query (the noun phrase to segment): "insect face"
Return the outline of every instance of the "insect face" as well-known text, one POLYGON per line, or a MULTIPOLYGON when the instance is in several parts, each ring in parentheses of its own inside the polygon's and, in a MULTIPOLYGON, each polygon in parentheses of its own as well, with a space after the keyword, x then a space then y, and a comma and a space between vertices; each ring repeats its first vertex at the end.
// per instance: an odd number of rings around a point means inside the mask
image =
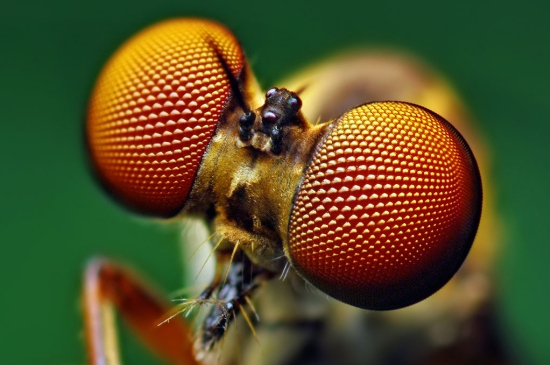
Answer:
POLYGON ((221 249, 233 250, 235 245, 246 252, 249 258, 257 264, 275 271, 280 270, 286 261, 276 259, 284 256, 283 243, 287 235, 288 223, 293 197, 317 143, 330 125, 312 127, 306 122, 299 111, 299 98, 295 94, 284 89, 277 90, 272 89, 268 92, 265 104, 248 112, 238 107, 225 122, 220 124, 215 136, 212 140, 189 199, 191 204, 209 197, 211 202, 208 210, 213 213, 209 218, 212 227, 222 239, 221 249))
MULTIPOLYGON (((358 307, 381 310, 400 308, 422 300, 441 288, 458 269, 467 255, 475 235, 481 212, 481 182, 475 161, 465 141, 451 125, 435 113, 416 105, 400 102, 369 103, 353 108, 334 121, 318 125, 309 124, 300 112, 301 102, 298 95, 286 89, 268 89, 262 105, 259 90, 235 38, 221 25, 201 20, 175 20, 155 25, 128 42, 110 61, 101 75, 91 98, 87 128, 91 159, 100 180, 110 193, 128 207, 144 214, 161 217, 192 214, 203 217, 219 238, 218 257, 223 265, 238 251, 257 269, 241 288, 229 288, 218 277, 204 295, 206 299, 215 295, 233 308, 263 280, 282 270, 287 259, 302 277, 332 297, 358 307)), ((243 274, 233 265, 233 277, 240 278, 243 274)), ((204 342, 211 344, 219 338, 211 334, 204 342)))

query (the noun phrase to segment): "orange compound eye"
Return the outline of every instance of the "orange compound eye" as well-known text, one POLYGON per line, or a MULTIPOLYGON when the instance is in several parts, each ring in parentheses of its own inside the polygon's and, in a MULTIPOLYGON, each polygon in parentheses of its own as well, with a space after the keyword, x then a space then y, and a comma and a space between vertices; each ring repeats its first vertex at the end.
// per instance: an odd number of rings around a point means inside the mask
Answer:
POLYGON ((454 274, 462 264, 472 244, 480 220, 482 196, 480 175, 471 151, 459 133, 445 120, 431 111, 412 104, 397 102, 382 102, 367 104, 351 110, 334 122, 332 129, 316 151, 296 195, 289 224, 288 254, 296 270, 311 283, 332 297, 358 307, 377 310, 395 309, 416 303, 439 290, 454 274))
POLYGON ((227 72, 237 79, 244 67, 244 55, 237 41, 227 29, 210 21, 185 19, 162 22, 143 31, 125 44, 112 58, 101 73, 91 97, 88 113, 87 135, 92 163, 103 184, 110 193, 128 207, 144 214, 163 217, 173 216, 182 210, 190 191, 204 154, 223 114, 230 95, 231 87, 227 72))

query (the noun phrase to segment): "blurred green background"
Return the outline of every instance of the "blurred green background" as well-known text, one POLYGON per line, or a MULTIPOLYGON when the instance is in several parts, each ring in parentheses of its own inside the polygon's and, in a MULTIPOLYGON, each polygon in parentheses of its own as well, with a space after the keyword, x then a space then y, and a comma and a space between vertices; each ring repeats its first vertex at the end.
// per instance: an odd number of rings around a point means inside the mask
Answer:
MULTIPOLYGON (((389 45, 405 49, 426 59, 453 82, 491 145, 499 210, 505 218, 505 249, 499 265, 499 307, 510 345, 524 364, 550 364, 550 269, 547 262, 550 255, 549 110, 550 28, 547 17, 549 6, 546 2, 459 1, 452 4, 439 1, 390 2, 331 2, 324 5, 317 1, 285 2, 139 1, 94 0, 88 1, 3 1, 0 5, 0 119, 1 197, 0 336, 3 364, 83 364, 85 360, 78 303, 81 272, 87 258, 100 253, 129 261, 168 291, 181 287, 181 275, 177 229, 144 222, 117 207, 100 192, 88 174, 83 154, 82 129, 87 99, 96 75, 108 56, 127 38, 150 23, 170 17, 197 16, 212 18, 229 26, 242 42, 260 82, 266 87, 297 69, 338 51, 364 45, 389 45)), ((150 363, 154 361, 141 352, 127 351, 133 340, 123 340, 126 364, 150 363)))

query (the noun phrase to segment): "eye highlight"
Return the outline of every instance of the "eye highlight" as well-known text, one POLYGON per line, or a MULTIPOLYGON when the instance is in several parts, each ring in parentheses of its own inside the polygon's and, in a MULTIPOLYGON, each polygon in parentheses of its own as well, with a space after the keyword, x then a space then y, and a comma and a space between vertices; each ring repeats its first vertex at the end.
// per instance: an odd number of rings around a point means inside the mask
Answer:
POLYGON ((325 140, 320 144, 297 191, 290 219, 287 252, 293 265, 302 276, 325 293, 339 300, 361 308, 380 310, 396 309, 418 302, 440 289, 456 272, 466 257, 474 238, 480 220, 482 195, 480 175, 471 151, 456 129, 435 113, 416 105, 399 102, 369 103, 351 110, 335 121, 325 140))
POLYGON ((92 94, 88 112, 87 136, 91 159, 96 172, 106 189, 118 200, 130 208, 144 214, 162 217, 170 217, 180 212, 186 201, 205 152, 222 116, 230 94, 230 82, 219 58, 224 60, 233 76, 237 79, 244 66, 244 57, 237 41, 228 30, 214 22, 195 19, 179 19, 160 23, 143 31, 126 43, 111 59, 102 72, 92 94))

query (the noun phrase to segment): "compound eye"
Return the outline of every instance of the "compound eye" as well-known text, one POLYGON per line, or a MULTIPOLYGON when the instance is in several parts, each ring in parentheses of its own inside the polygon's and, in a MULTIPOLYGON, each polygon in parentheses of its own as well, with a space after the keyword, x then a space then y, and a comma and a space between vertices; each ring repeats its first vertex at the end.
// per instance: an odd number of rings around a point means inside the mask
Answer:
POLYGON ((129 208, 148 215, 163 217, 173 216, 182 210, 190 191, 205 152, 221 118, 231 90, 230 82, 221 60, 225 60, 228 68, 236 79, 244 67, 244 57, 237 41, 227 29, 213 22, 201 20, 179 19, 160 23, 141 32, 119 49, 101 72, 90 100, 87 122, 87 136, 92 163, 102 183, 111 194, 129 208))
POLYGON ((332 129, 319 146, 298 189, 290 217, 287 253, 293 265, 302 276, 322 291, 339 300, 361 308, 379 310, 395 309, 416 303, 439 290, 458 270, 470 249, 479 223, 482 197, 480 175, 471 151, 462 137, 449 123, 433 112, 412 104, 396 102, 383 102, 363 105, 348 112, 333 123, 332 129))

